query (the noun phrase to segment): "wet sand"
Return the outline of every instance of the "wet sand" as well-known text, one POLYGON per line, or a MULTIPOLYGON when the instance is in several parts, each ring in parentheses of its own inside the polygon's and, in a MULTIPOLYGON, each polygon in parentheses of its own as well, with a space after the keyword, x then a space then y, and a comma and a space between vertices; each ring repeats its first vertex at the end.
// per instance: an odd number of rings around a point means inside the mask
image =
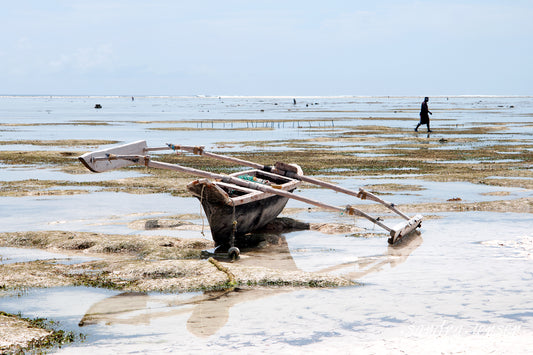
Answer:
MULTIPOLYGON (((182 215, 168 214, 169 206, 155 203, 109 216, 58 216, 41 210, 39 223, 29 223, 30 230, 6 224, 0 236, 0 247, 25 248, 64 255, 0 265, 0 283, 5 300, 20 290, 81 286, 117 290, 125 296, 110 295, 108 305, 94 305, 79 322, 82 331, 103 324, 144 324, 185 314, 195 304, 193 315, 185 324, 192 335, 209 339, 226 331, 230 308, 241 308, 244 301, 264 297, 265 308, 274 307, 270 300, 300 295, 310 309, 321 309, 309 302, 306 289, 337 290, 341 300, 350 287, 365 289, 365 283, 380 285, 394 295, 402 282, 393 278, 398 269, 416 272, 411 265, 419 262, 416 255, 435 256, 445 265, 446 252, 468 256, 464 250, 440 250, 432 245, 441 238, 435 225, 452 234, 455 228, 464 228, 484 249, 473 249, 477 258, 490 249, 492 258, 512 257, 519 271, 531 257, 533 236, 524 228, 497 237, 490 234, 491 218, 504 220, 509 213, 518 215, 527 224, 533 223, 532 124, 523 116, 532 112, 512 114, 509 107, 493 107, 503 115, 515 117, 505 122, 481 120, 462 126, 435 119, 433 135, 415 134, 406 125, 407 110, 392 113, 382 101, 383 117, 344 117, 351 114, 331 104, 329 109, 315 107, 311 114, 330 117, 276 121, 283 113, 245 127, 246 120, 207 121, 159 120, 136 122, 143 132, 179 130, 182 125, 202 136, 208 125, 221 131, 283 131, 284 126, 307 132, 297 139, 269 139, 224 141, 224 134, 213 143, 222 150, 231 150, 231 155, 258 162, 290 161, 300 164, 306 173, 342 184, 360 183, 387 199, 403 201, 400 208, 409 214, 422 213, 426 217, 421 234, 383 253, 374 251, 386 249, 386 235, 364 221, 350 221, 297 204, 290 204, 283 215, 292 219, 311 223, 309 230, 270 230, 261 247, 243 252, 243 258, 237 263, 221 262, 237 280, 237 291, 226 275, 200 256, 202 251, 211 247, 209 238, 202 238, 200 232, 205 229, 199 209, 190 210, 185 185, 191 178, 141 168, 125 169, 119 177, 85 178, 86 173, 76 159, 78 155, 106 144, 112 140, 26 139, 4 139, 0 159, 3 169, 1 198, 10 209, 32 213, 29 202, 54 201, 67 206, 77 206, 95 193, 112 206, 105 194, 169 194, 181 202, 182 215), (175 295, 200 290, 207 291, 188 300, 175 298, 161 315, 150 317, 135 315, 148 304, 158 301, 154 291, 175 295), (41 171, 35 179, 24 179, 24 170, 41 171), (354 240, 363 254, 352 258, 354 240), (116 302, 121 303, 131 296, 124 309, 117 311, 116 302), (487 221, 471 228, 471 218, 487 221), (88 257, 92 260, 68 262, 78 257, 88 257), (204 316, 215 322, 207 326, 204 316)), ((317 326, 316 333, 338 332, 337 336, 325 336, 321 341, 267 344, 254 348, 318 352, 327 349, 345 349, 349 343, 353 353, 382 353, 402 351, 412 353, 445 353, 497 351, 503 353, 525 353, 532 345, 531 305, 526 302, 522 311, 525 321, 499 323, 497 317, 488 321, 493 328, 477 328, 473 320, 463 325, 459 320, 423 318, 400 328, 405 337, 392 336, 380 339, 359 339, 353 345, 351 333, 317 326)), ((226 173, 234 167, 197 157, 161 155, 159 159, 226 173)), ((3 350, 14 344, 27 346, 30 339, 47 335, 43 333, 20 332, 20 324, 8 317, 14 327, 0 338, 3 350)), ((299 194, 320 196, 334 204, 343 205, 343 199, 304 184, 299 194)), ((392 216, 380 206, 361 202, 356 206, 389 220, 392 216)), ((2 123, 3 130, 26 129, 41 125, 36 122, 2 123)), ((402 314, 391 307, 384 317, 411 319, 421 311, 402 314)), ((531 287, 496 280, 496 284, 527 294, 531 287)), ((435 286, 425 280, 421 292, 409 296, 423 299, 435 286)), ((100 345, 66 348, 62 352, 95 351, 100 345)), ((502 313, 508 301, 499 295, 500 305, 484 307, 502 313)), ((129 353, 143 346, 116 343, 117 348, 129 353)), ((166 352, 179 347, 166 339, 168 345, 156 350, 166 352)), ((188 350, 195 352, 205 351, 200 342, 188 350)), ((287 331, 297 333, 298 323, 289 323, 287 331)), ((346 316, 356 320, 356 312, 347 307, 346 316)), ((221 351, 231 350, 218 343, 210 348, 221 351)), ((112 121, 95 121, 95 126, 117 124, 112 121)), ((464 270, 457 268, 446 273, 453 277, 464 270)), ((476 318, 476 311, 468 311, 465 319, 476 318)), ((486 264, 473 266, 481 275, 486 264)), ((436 266, 427 270, 428 275, 438 274, 436 266)), ((441 117, 446 115, 445 102, 441 102, 441 117)), ((304 318, 309 317, 304 309, 295 312, 304 318)), ((474 112, 483 113, 488 107, 474 108, 474 112)), ((469 113, 469 108, 462 108, 452 112, 469 113)), ((65 125, 52 119, 47 125, 65 125)), ((238 329, 244 342, 247 334, 238 329)), ((436 290, 448 292, 441 284, 436 290)), ((377 324, 367 326, 382 331, 377 324)), ((531 277, 524 273, 522 283, 531 277)), ((476 300, 469 304, 476 310, 476 300)), ((440 306, 430 302, 428 308, 440 306)))

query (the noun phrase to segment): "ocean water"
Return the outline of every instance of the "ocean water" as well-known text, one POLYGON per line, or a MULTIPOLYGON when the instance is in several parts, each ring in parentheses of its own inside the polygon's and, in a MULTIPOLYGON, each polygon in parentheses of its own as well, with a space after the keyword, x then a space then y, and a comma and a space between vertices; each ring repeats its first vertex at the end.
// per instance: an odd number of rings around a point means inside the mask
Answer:
MULTIPOLYGON (((417 341, 445 334, 461 336, 479 335, 487 337, 517 335, 533 339, 532 214, 481 212, 432 213, 419 232, 398 246, 390 247, 384 238, 358 238, 348 235, 329 235, 311 230, 284 234, 295 268, 306 271, 328 271, 361 282, 361 286, 332 289, 298 289, 244 290, 214 297, 200 293, 182 294, 125 294, 115 291, 81 287, 27 290, 22 296, 0 295, 0 310, 29 317, 44 317, 59 321, 65 329, 86 333, 87 341, 54 350, 59 353, 249 353, 342 351, 349 354, 351 346, 369 341, 402 338, 417 341), (116 306, 123 302, 131 307, 116 306)), ((426 137, 412 131, 418 120, 421 97, 134 97, 108 97, 2 96, 0 100, 0 150, 41 150, 88 151, 103 148, 83 144, 79 147, 42 145, 39 141, 105 139, 124 143, 144 139, 152 147, 166 144, 203 145, 219 153, 245 149, 291 150, 285 141, 292 141, 297 149, 329 148, 342 150, 347 144, 337 137, 365 126, 379 126, 375 139, 350 142, 350 148, 372 157, 373 149, 394 144, 406 137, 426 137), (387 127, 402 128, 401 134, 389 134, 387 127)), ((163 217, 200 211, 198 202, 193 198, 173 197, 168 194, 136 195, 89 190, 89 194, 57 196, 0 197, 0 232, 47 230, 86 231, 143 235, 128 224, 142 216, 163 217)), ((446 97, 429 98, 434 138, 470 137, 463 133, 453 134, 453 128, 498 127, 505 123, 505 131, 475 135, 476 142, 464 142, 461 148, 482 149, 497 141, 502 146, 513 146, 517 140, 533 149, 533 97, 446 97)), ((399 182, 394 176, 334 177, 334 182, 349 188, 395 182, 420 187, 415 191, 394 191, 385 198, 396 203, 442 202, 459 196, 465 203, 532 197, 533 191, 520 188, 507 188, 461 182, 434 182, 422 180, 416 170, 409 170, 399 182)), ((56 180, 74 182, 118 179, 138 175, 126 171, 73 175, 45 166, 2 164, 0 168, 0 181, 19 181, 29 179, 56 180)), ((323 190, 303 189, 300 194, 339 206, 351 202, 345 196, 323 190)), ((297 219, 312 223, 328 222, 345 223, 347 217, 327 212, 301 212, 297 219)), ((201 238, 200 232, 161 232, 178 237, 201 238)), ((21 258, 19 250, 0 250, 5 259, 21 258)), ((367 229, 375 228, 365 220, 356 219, 352 222, 367 229)), ((62 257, 28 252, 30 258, 62 257)), ((304 207, 303 203, 290 201, 288 207, 304 207)), ((480 164, 476 160, 464 164, 480 164)), ((438 145, 428 147, 439 151, 438 145)))
MULTIPOLYGON (((421 98, 411 97, 302 97, 138 97, 133 101, 128 97, 105 97, 5 96, 0 98, 0 140, 5 141, 23 140, 102 139, 129 142, 144 139, 151 145, 170 143, 189 145, 203 145, 210 149, 220 143, 240 143, 244 141, 262 142, 293 140, 314 137, 335 139, 340 133, 353 130, 360 126, 374 125, 388 127, 405 127, 408 131, 417 124, 421 98), (247 131, 245 140, 240 129, 255 128, 247 131), (95 104, 100 104, 103 109, 94 109, 95 104), (190 134, 191 129, 203 128, 190 134)), ((515 134, 524 134, 523 127, 532 121, 533 97, 438 97, 430 99, 430 108, 434 114, 432 118, 433 127, 476 126, 480 124, 507 122, 508 128, 500 138, 505 139, 515 134)), ((395 138, 384 131, 376 137, 395 138)), ((268 143, 260 149, 273 149, 268 143)), ((285 145, 276 149, 288 149, 285 145)))

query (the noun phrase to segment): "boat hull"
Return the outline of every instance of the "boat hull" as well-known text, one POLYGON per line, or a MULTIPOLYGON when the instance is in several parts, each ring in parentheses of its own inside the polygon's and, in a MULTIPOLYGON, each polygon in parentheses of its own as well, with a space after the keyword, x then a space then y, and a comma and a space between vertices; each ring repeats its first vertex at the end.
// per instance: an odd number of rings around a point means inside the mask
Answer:
MULTIPOLYGON (((242 247, 253 246, 261 240, 260 236, 250 234, 264 227, 281 213, 288 201, 288 197, 278 195, 218 181, 212 181, 205 179, 192 181, 187 187, 190 192, 199 199, 210 226, 212 236, 216 247, 227 248, 233 246, 242 247)), ((294 191, 296 187, 300 185, 301 181, 266 173, 262 171, 253 170, 231 175, 252 177, 259 181, 277 185, 279 189, 289 192, 294 191)))
POLYGON ((278 196, 272 196, 267 198, 234 207, 226 204, 213 204, 204 199, 201 203, 210 226, 212 237, 217 247, 228 248, 232 246, 243 247, 256 245, 259 239, 249 234, 260 229, 273 220, 282 212, 289 198, 278 196), (233 221, 236 221, 234 232, 234 225, 233 221), (233 244, 232 237, 234 238, 233 244))

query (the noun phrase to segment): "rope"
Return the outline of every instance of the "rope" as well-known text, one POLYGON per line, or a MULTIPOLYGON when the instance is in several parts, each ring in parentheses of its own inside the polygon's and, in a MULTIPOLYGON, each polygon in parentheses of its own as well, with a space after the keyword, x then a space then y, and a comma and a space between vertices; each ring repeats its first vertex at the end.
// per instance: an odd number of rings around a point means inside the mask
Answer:
POLYGON ((167 143, 167 146, 171 149, 177 154, 175 155, 180 155, 180 152, 176 150, 182 149, 181 148, 180 146, 177 146, 173 144, 167 143))
POLYGON ((235 217, 235 203, 232 199, 233 211, 232 217, 233 221, 232 224, 233 224, 232 233, 230 242, 230 246, 233 247, 234 247, 235 238, 235 234, 237 227, 237 221, 235 217))
POLYGON ((202 222, 202 227, 201 234, 204 238, 205 237, 204 228, 204 220, 202 210, 203 212, 203 194, 204 192, 205 184, 203 184, 202 187, 200 199, 201 204, 200 205, 200 215, 202 222))
POLYGON ((215 266, 218 270, 226 274, 227 278, 228 278, 227 285, 232 289, 237 285, 237 281, 234 274, 226 267, 222 265, 216 260, 212 257, 211 256, 208 260, 211 264, 215 266))

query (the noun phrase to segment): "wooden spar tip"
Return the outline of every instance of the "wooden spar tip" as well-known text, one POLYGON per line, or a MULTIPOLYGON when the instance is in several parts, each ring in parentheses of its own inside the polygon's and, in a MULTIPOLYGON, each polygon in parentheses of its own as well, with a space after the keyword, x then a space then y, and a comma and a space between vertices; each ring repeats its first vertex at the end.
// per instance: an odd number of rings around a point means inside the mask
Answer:
MULTIPOLYGON (((80 156, 78 159, 87 169, 93 172, 97 173, 98 171, 93 168, 84 158, 80 156)), ((90 162, 90 159, 89 160, 90 162)))
POLYGON ((114 147, 86 153, 80 156, 79 159, 82 163, 92 171, 101 173, 102 172, 113 170, 132 165, 137 163, 129 160, 121 158, 124 156, 135 156, 144 155, 146 151, 146 141, 142 140, 114 147), (115 155, 118 159, 111 159, 108 157, 114 157, 115 155))
POLYGON ((393 244, 417 228, 421 226, 423 215, 417 214, 412 218, 405 222, 401 222, 392 228, 390 232, 390 237, 388 240, 389 244, 393 244))

